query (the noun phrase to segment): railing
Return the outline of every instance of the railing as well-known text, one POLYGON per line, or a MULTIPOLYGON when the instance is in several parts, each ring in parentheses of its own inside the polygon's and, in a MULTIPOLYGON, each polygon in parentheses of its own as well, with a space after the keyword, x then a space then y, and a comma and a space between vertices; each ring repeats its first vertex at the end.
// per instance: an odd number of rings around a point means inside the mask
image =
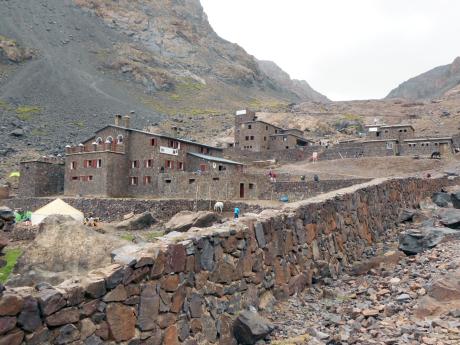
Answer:
POLYGON ((113 143, 109 143, 93 144, 74 146, 70 147, 66 147, 66 154, 88 153, 91 152, 106 152, 125 153, 125 148, 124 144, 120 144, 115 142, 113 143))

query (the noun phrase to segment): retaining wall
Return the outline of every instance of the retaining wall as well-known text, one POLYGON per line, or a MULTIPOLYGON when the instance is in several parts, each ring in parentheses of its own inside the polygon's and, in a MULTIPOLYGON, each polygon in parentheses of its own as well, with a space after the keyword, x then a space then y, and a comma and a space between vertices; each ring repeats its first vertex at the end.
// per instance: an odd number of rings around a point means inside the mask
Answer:
MULTIPOLYGON (((141 199, 137 198, 133 199, 111 198, 73 198, 61 197, 62 200, 81 211, 86 215, 92 214, 96 217, 100 217, 103 221, 110 221, 121 220, 124 215, 133 212, 137 214, 148 211, 157 219, 164 220, 168 220, 178 212, 188 210, 212 210, 216 200, 172 199, 158 200, 160 199, 141 199)), ((1 200, 0 204, 7 206, 13 209, 20 208, 27 210, 36 210, 54 200, 56 198, 17 198, 1 200)), ((224 206, 224 212, 232 212, 235 207, 239 207, 242 212, 256 212, 262 209, 259 205, 253 204, 247 204, 243 202, 229 202, 225 201, 224 206)))
POLYGON ((444 178, 426 180, 409 178, 387 181, 379 180, 289 205, 280 210, 266 210, 256 217, 242 217, 238 223, 224 224, 214 229, 205 229, 197 233, 186 233, 181 237, 148 245, 127 265, 115 265, 94 271, 85 278, 72 280, 54 288, 44 288, 40 291, 29 289, 8 289, 0 298, 0 323, 4 334, 0 336, 0 344, 19 345, 24 338, 28 344, 52 343, 63 344, 72 342, 94 344, 113 342, 127 344, 236 344, 232 334, 232 321, 239 311, 249 306, 264 307, 273 296, 283 299, 310 285, 313 277, 336 276, 353 261, 360 259, 366 247, 379 240, 387 230, 397 224, 401 207, 414 207, 419 201, 455 181, 444 178))

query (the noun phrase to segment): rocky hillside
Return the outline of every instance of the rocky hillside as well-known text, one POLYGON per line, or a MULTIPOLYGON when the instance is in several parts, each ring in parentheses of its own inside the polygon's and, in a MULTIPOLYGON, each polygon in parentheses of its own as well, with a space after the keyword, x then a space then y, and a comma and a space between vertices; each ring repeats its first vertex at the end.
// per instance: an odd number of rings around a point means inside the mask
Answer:
POLYGON ((307 99, 312 101, 325 102, 331 102, 328 98, 320 93, 314 90, 306 81, 302 80, 291 79, 288 73, 284 71, 275 63, 271 61, 262 60, 258 60, 258 64, 261 70, 268 76, 284 89, 290 90, 296 94, 298 98, 303 99, 307 99))
POLYGON ((460 84, 460 57, 457 57, 451 64, 440 66, 413 78, 403 83, 396 88, 392 90, 386 98, 402 98, 414 100, 433 99, 442 96, 447 92, 460 84))
POLYGON ((219 37, 210 26, 199 0, 178 1, 164 0, 11 0, 2 2, 0 9, 0 115, 2 121, 0 135, 0 154, 8 155, 34 147, 40 152, 61 151, 65 144, 78 142, 109 121, 114 113, 124 113, 135 110, 134 126, 141 127, 158 123, 170 116, 206 116, 231 112, 237 108, 248 106, 253 108, 274 107, 317 97, 313 90, 296 86, 267 75, 254 57, 245 52, 242 48, 219 37))

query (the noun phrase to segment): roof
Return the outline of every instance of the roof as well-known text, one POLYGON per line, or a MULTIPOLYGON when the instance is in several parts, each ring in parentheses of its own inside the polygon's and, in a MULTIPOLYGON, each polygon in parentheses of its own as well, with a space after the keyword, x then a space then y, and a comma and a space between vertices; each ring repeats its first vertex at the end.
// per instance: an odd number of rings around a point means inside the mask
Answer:
POLYGON ((269 125, 278 129, 284 130, 283 128, 272 124, 265 121, 259 120, 255 120, 253 121, 249 121, 241 123, 243 124, 258 123, 262 123, 268 125, 269 125))
POLYGON ((77 209, 71 206, 62 200, 58 198, 53 201, 33 212, 33 214, 48 215, 53 215, 57 214, 62 215, 79 215, 83 216, 83 213, 77 209))
MULTIPOLYGON (((98 130, 95 132, 97 133, 109 127, 117 128, 119 129, 141 133, 152 136, 163 138, 170 139, 185 143, 192 144, 199 146, 207 147, 213 149, 222 151, 223 149, 224 148, 219 148, 217 147, 199 143, 191 140, 172 137, 170 136, 153 133, 141 130, 130 128, 109 124, 98 130)), ((84 141, 87 141, 93 138, 95 138, 95 136, 93 136, 84 141)))
POLYGON ((401 124, 393 125, 379 124, 375 124, 373 125, 365 125, 366 128, 371 128, 375 127, 380 128, 393 128, 408 127, 412 128, 414 131, 414 127, 410 124, 401 124))
POLYGON ((301 136, 291 133, 281 133, 277 134, 273 134, 269 136, 271 137, 278 136, 292 136, 300 139, 306 141, 310 142, 314 142, 313 140, 305 138, 301 136))
POLYGON ((430 138, 415 138, 402 140, 405 142, 420 141, 429 141, 446 140, 452 140, 452 137, 439 137, 437 138, 434 137, 430 138))
POLYGON ((399 140, 395 139, 391 138, 392 139, 388 139, 374 140, 369 140, 361 141, 361 143, 366 143, 383 142, 396 142, 399 140))
POLYGON ((223 158, 206 155, 198 153, 191 152, 187 152, 187 154, 192 155, 192 156, 207 160, 217 162, 231 164, 240 165, 244 165, 244 164, 239 162, 228 160, 223 158))

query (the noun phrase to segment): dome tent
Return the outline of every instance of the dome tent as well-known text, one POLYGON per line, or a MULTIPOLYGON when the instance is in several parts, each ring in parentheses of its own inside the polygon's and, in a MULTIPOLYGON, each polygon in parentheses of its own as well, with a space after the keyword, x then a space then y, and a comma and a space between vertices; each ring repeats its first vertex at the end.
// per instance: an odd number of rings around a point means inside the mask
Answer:
POLYGON ((80 211, 71 206, 65 202, 58 198, 32 213, 31 219, 32 225, 36 225, 40 223, 47 217, 51 215, 66 215, 71 217, 77 221, 82 222, 84 221, 84 214, 80 211))

